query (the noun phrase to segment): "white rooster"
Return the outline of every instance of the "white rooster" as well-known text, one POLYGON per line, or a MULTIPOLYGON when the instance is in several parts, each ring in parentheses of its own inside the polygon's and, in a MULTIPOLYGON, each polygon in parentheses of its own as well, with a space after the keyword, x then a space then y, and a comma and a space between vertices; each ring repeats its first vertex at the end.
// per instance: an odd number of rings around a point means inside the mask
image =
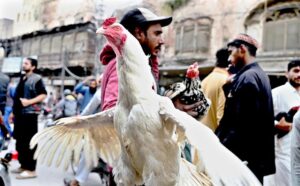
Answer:
POLYGON ((97 32, 105 36, 117 55, 117 66, 119 86, 119 98, 115 108, 90 116, 64 118, 58 121, 59 125, 46 129, 35 136, 30 143, 32 148, 38 143, 36 154, 38 158, 48 159, 48 165, 52 164, 53 157, 57 159, 58 166, 64 158, 65 167, 68 167, 73 150, 75 155, 75 160, 78 161, 81 151, 84 152, 88 165, 97 164, 97 154, 114 167, 115 179, 118 185, 130 186, 143 184, 147 186, 192 185, 222 185, 235 186, 247 185, 252 186, 261 185, 249 169, 234 155, 223 146, 211 130, 187 114, 176 109, 169 98, 159 96, 152 88, 155 82, 148 64, 148 59, 137 40, 121 25, 115 22, 116 18, 108 18, 97 32), (200 162, 197 166, 197 170, 191 165, 180 158, 180 152, 179 143, 183 142, 186 138, 198 150, 200 162), (204 173, 211 179, 207 180, 202 173, 204 173))

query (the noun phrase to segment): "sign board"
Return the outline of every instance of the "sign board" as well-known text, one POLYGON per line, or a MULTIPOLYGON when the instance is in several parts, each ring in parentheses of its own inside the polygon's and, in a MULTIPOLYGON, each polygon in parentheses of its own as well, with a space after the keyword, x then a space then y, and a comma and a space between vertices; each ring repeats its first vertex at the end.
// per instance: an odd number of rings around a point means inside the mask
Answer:
POLYGON ((4 58, 2 68, 2 72, 5 73, 17 73, 21 72, 22 66, 22 58, 20 57, 7 57, 9 58, 4 58))
MULTIPOLYGON (((76 84, 76 80, 72 79, 68 79, 64 80, 64 85, 69 86, 74 86, 76 84)), ((62 85, 62 80, 60 80, 56 79, 58 80, 53 80, 53 85, 59 86, 62 85)))

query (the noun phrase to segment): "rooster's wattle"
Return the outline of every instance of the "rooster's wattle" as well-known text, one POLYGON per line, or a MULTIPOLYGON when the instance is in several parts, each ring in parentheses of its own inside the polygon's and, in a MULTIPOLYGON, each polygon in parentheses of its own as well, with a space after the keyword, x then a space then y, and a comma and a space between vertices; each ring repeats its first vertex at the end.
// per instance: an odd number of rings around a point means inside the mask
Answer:
POLYGON ((239 186, 244 185, 256 186, 261 185, 251 171, 233 154, 222 145, 211 130, 184 112, 176 109, 169 98, 158 95, 152 88, 155 82, 148 64, 148 58, 144 53, 139 42, 121 25, 112 17, 104 22, 103 26, 97 32, 103 34, 117 55, 118 89, 118 101, 115 108, 94 115, 65 118, 58 121, 58 125, 47 129, 35 135, 31 142, 31 148, 37 144, 37 158, 48 159, 49 165, 56 156, 58 166, 63 158, 67 168, 72 156, 72 152, 75 151, 74 159, 77 161, 82 150, 88 164, 96 163, 98 155, 113 166, 116 183, 123 186, 141 185, 154 186, 217 185, 239 186), (186 138, 198 151, 200 163, 196 167, 180 158, 180 145, 186 138))
POLYGON ((163 94, 173 100, 178 98, 181 103, 186 105, 190 105, 197 102, 203 102, 199 106, 195 108, 195 110, 198 114, 195 118, 200 118, 206 114, 209 108, 211 101, 207 98, 206 98, 201 88, 201 82, 199 78, 199 69, 198 64, 196 61, 195 63, 189 66, 187 70, 185 80, 182 82, 178 82, 171 85, 170 88, 163 94))

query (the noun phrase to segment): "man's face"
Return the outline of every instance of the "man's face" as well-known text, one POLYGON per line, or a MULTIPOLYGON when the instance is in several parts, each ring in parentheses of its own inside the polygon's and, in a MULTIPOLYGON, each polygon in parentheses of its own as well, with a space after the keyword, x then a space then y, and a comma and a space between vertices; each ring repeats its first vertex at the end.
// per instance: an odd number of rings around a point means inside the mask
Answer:
POLYGON ((234 66, 239 69, 244 66, 244 60, 243 55, 241 51, 241 48, 239 47, 233 46, 229 46, 228 49, 230 56, 229 54, 229 59, 228 59, 231 63, 234 66))
POLYGON ((300 87, 300 66, 298 66, 291 68, 287 73, 287 77, 291 85, 296 88, 299 87, 300 87))
POLYGON ((27 59, 24 59, 23 61, 22 70, 26 72, 27 73, 33 71, 35 67, 31 65, 31 61, 27 59))
POLYGON ((94 79, 93 81, 90 81, 89 86, 89 87, 93 89, 97 88, 97 83, 94 79))
POLYGON ((146 54, 150 54, 156 56, 158 55, 161 50, 161 46, 165 43, 164 42, 162 38, 162 33, 163 33, 161 25, 158 23, 156 24, 150 25, 146 32, 144 39, 140 40, 141 46, 143 47, 144 51, 146 54))

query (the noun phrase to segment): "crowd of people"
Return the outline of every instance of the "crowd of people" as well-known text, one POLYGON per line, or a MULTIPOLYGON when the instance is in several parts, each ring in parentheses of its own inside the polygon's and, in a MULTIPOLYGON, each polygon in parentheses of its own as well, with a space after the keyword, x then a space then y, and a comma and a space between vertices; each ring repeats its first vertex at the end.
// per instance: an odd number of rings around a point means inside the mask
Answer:
MULTIPOLYGON (((223 48, 216 52, 216 59, 215 68, 202 82, 202 88, 205 95, 211 102, 210 108, 205 117, 201 119, 201 123, 208 126, 218 137, 221 143, 245 163, 263 185, 300 185, 300 180, 300 146, 299 119, 300 113, 299 109, 300 103, 300 60, 293 60, 288 63, 286 73, 287 83, 272 90, 269 78, 256 61, 255 57, 259 44, 255 39, 246 34, 239 34, 223 48), (297 112, 293 121, 293 115, 297 112)), ((34 149, 29 149, 29 141, 37 131, 37 117, 41 109, 41 104, 46 97, 47 93, 41 77, 34 72, 37 67, 37 60, 30 58, 24 58, 23 67, 24 74, 15 88, 9 88, 9 78, 5 75, 0 73, 0 110, 7 119, 12 111, 14 118, 14 131, 11 130, 8 119, 4 122, 9 135, 16 139, 16 149, 19 154, 20 167, 12 172, 17 173, 17 178, 22 179, 36 177, 36 162, 33 158, 34 149), (8 94, 13 100, 5 100, 8 94)), ((116 55, 110 45, 106 44, 100 53, 100 62, 106 67, 100 78, 89 77, 75 86, 74 91, 65 88, 63 98, 55 104, 53 95, 48 96, 46 105, 51 107, 55 119, 78 115, 87 115, 106 110, 115 106, 118 98, 118 82, 116 64, 116 55), (81 95, 81 99, 76 95, 81 95)), ((127 12, 123 17, 120 22, 138 41, 149 58, 149 64, 156 82, 159 82, 158 55, 164 42, 162 35, 163 31, 162 27, 168 26, 172 22, 172 17, 158 16, 146 8, 136 8, 127 12)), ((91 169, 85 165, 83 154, 74 179, 64 179, 65 185, 76 186, 85 181, 91 169)), ((197 116, 194 109, 200 105, 202 101, 189 105, 176 103, 175 107, 193 116, 197 116)))
POLYGON ((38 117, 42 110, 46 114, 53 113, 53 119, 56 120, 65 117, 75 116, 81 113, 95 114, 99 109, 100 105, 99 101, 97 106, 89 103, 91 99, 98 99, 92 97, 95 95, 100 98, 99 92, 96 95, 97 85, 102 81, 98 81, 93 77, 89 77, 75 87, 74 91, 65 88, 63 96, 57 102, 52 92, 47 97, 47 92, 41 76, 35 73, 39 62, 36 59, 27 57, 23 61, 22 70, 23 72, 17 84, 15 86, 7 75, 0 73, 0 97, 1 115, 3 115, 3 119, 1 125, 1 135, 4 140, 9 140, 12 136, 16 141, 16 149, 18 153, 18 160, 20 164, 20 167, 10 172, 17 174, 16 178, 19 179, 35 178, 37 176, 35 171, 36 167, 36 160, 33 158, 35 149, 30 149, 29 144, 31 139, 38 131, 38 117), (11 127, 13 122, 13 131, 11 127), (81 96, 78 100, 77 98, 81 96))

